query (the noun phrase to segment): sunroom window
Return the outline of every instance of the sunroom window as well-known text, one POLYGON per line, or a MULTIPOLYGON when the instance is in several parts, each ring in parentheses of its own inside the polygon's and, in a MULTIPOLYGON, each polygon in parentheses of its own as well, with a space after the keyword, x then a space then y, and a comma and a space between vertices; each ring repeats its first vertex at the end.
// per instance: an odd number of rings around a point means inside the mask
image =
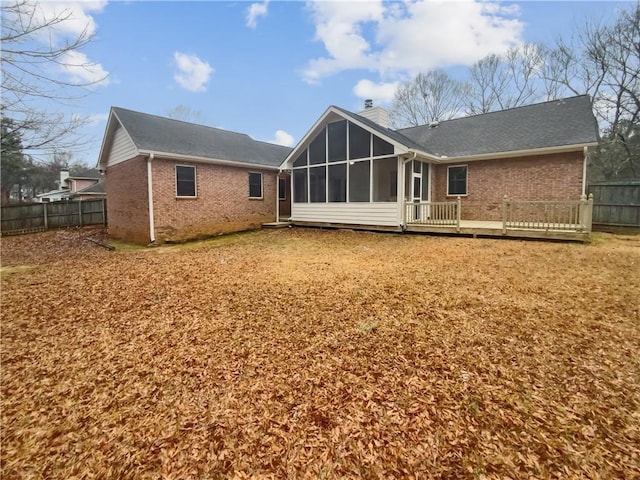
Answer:
POLYGON ((293 203, 356 202, 396 202, 398 193, 398 158, 394 155, 394 145, 377 137, 367 130, 347 120, 340 120, 328 124, 312 139, 307 150, 303 151, 293 162, 293 203))

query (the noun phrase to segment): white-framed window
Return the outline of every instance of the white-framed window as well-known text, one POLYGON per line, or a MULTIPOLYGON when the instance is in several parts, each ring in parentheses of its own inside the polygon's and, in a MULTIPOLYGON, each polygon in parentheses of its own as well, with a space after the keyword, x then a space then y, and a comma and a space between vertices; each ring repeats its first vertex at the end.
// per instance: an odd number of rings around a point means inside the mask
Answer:
POLYGON ((468 192, 468 183, 467 179, 468 175, 468 170, 467 165, 456 165, 447 167, 447 196, 466 196, 468 192))
POLYGON ((191 198, 196 197, 196 167, 189 165, 176 165, 175 169, 176 177, 176 197, 183 197, 191 198))
POLYGON ((353 122, 346 120, 339 120, 325 125, 293 162, 292 184, 293 188, 292 203, 397 202, 398 170, 398 157, 394 156, 395 146, 353 122))
POLYGON ((263 193, 262 172, 249 172, 248 176, 249 182, 249 199, 263 199, 263 193))
POLYGON ((285 178, 279 178, 278 181, 278 197, 280 201, 286 201, 287 199, 287 182, 285 178))

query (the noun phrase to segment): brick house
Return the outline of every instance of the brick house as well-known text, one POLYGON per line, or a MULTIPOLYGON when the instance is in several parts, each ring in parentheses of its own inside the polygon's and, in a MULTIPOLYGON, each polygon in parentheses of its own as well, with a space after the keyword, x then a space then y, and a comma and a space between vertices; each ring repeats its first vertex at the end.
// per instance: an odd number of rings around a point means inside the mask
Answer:
MULTIPOLYGON (((457 232, 461 221, 498 221, 504 214, 505 197, 529 202, 528 208, 545 208, 544 216, 561 208, 573 215, 574 208, 565 202, 579 201, 586 188, 586 162, 589 150, 598 144, 598 128, 589 96, 576 96, 517 108, 397 130, 387 128, 387 112, 366 102, 364 112, 354 113, 332 105, 326 110, 282 163, 281 169, 291 173, 292 189, 291 222, 300 225, 346 226, 394 230, 398 231, 453 221, 457 214, 457 232)), ((555 229, 578 220, 555 220, 555 229)))
POLYGON ((108 202, 107 210, 109 235, 113 238, 146 244, 186 240, 261 227, 262 223, 274 221, 277 210, 288 215, 290 200, 287 195, 288 179, 279 175, 279 165, 289 152, 290 148, 257 141, 247 135, 113 107, 110 113, 98 161, 99 168, 105 173, 108 202))

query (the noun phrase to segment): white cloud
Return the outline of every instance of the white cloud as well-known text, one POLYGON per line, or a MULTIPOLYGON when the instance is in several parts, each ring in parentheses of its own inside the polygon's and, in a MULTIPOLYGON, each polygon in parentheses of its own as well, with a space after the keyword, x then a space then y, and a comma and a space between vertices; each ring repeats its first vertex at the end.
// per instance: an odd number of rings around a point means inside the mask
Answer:
POLYGON ((211 76, 215 70, 207 63, 203 61, 195 55, 191 55, 179 52, 174 52, 174 58, 175 64, 179 71, 174 74, 174 80, 183 88, 189 91, 196 92, 204 92, 211 76))
POLYGON ((344 70, 361 69, 376 71, 385 76, 412 75, 420 71, 453 65, 468 65, 490 53, 502 53, 512 46, 520 43, 523 24, 517 17, 520 11, 517 7, 488 1, 470 0, 452 2, 417 0, 401 3, 376 1, 366 2, 316 2, 308 4, 316 27, 316 39, 322 42, 328 55, 310 60, 303 74, 305 80, 313 84, 322 78, 344 70))
POLYGON ((272 140, 268 140, 268 143, 271 143, 285 146, 290 147, 295 144, 294 137, 285 131, 283 130, 277 130, 275 133, 275 138, 272 140))
MULTIPOLYGON (((88 39, 97 32, 97 25, 91 13, 99 13, 108 4, 106 0, 98 1, 82 1, 72 2, 44 1, 28 3, 21 10, 18 21, 29 24, 34 31, 34 40, 46 46, 45 48, 61 49, 68 45, 72 45, 79 39, 88 39), (36 27, 42 27, 38 31, 36 27)), ((79 84, 94 83, 98 85, 108 85, 108 73, 100 63, 93 62, 83 53, 76 49, 67 52, 57 59, 57 68, 70 77, 71 81, 79 84)))
POLYGON ((96 113, 94 114, 90 114, 88 117, 89 124, 93 125, 97 125, 102 124, 107 122, 109 115, 108 113, 96 113))
POLYGON ((269 0, 266 0, 260 3, 255 3, 251 4, 247 11, 247 16, 246 25, 250 28, 255 29, 257 26, 257 19, 262 16, 267 16, 268 6, 269 0))
POLYGON ((67 52, 60 57, 61 61, 60 68, 67 73, 72 82, 81 85, 101 85, 105 86, 109 84, 108 74, 100 64, 91 62, 85 54, 81 52, 72 50, 67 52))
POLYGON ((393 99, 399 82, 375 83, 367 79, 362 79, 357 83, 353 89, 354 94, 361 99, 371 99, 378 103, 390 103, 393 99))

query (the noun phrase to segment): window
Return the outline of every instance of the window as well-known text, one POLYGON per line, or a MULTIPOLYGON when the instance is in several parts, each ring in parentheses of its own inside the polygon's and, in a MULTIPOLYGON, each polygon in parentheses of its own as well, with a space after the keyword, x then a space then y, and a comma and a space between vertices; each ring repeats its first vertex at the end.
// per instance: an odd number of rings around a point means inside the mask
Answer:
POLYGON ((388 158, 373 160, 373 202, 395 202, 397 199, 397 157, 390 157, 388 158))
POLYGON ((370 161, 349 162, 349 202, 370 202, 370 161))
POLYGON ((196 182, 195 177, 196 171, 196 167, 194 166, 176 165, 176 197, 196 197, 196 182))
POLYGON ((309 201, 317 203, 326 201, 326 167, 324 166, 309 168, 309 187, 310 185, 309 201))
POLYGON ((326 163, 326 140, 325 129, 323 129, 321 133, 312 141, 309 147, 309 164, 313 165, 318 164, 326 163))
POLYGON ((461 166, 452 166, 448 167, 447 174, 447 195, 467 195, 467 165, 461 166))
POLYGON ((278 178, 278 197, 280 201, 285 201, 287 198, 286 189, 287 183, 286 179, 282 178, 278 178))
POLYGON ((337 122, 331 123, 327 126, 328 136, 328 162, 346 161, 347 141, 347 120, 337 122))
POLYGON ((373 156, 390 155, 394 155, 394 146, 378 137, 374 135, 373 140, 373 156))
POLYGON ((249 198, 256 199, 263 199, 262 182, 262 173, 258 172, 249 172, 249 198))
POLYGON ((349 159, 367 158, 370 157, 371 145, 371 134, 366 130, 350 122, 349 127, 349 159))
MULTIPOLYGON (((398 159, 394 155, 394 146, 371 133, 369 130, 347 120, 342 119, 326 124, 310 142, 307 148, 293 161, 292 188, 292 203, 359 202, 396 202, 398 194, 398 159)), ((279 198, 286 198, 283 193, 279 198)))
POLYGON ((307 173, 308 169, 304 168, 299 170, 294 170, 293 175, 293 180, 294 184, 293 186, 294 202, 299 203, 305 203, 308 201, 307 178, 307 173))
POLYGON ((328 166, 328 202, 346 202, 346 191, 347 169, 347 163, 341 163, 328 166))
POLYGON ((295 167, 306 166, 307 164, 307 150, 305 149, 298 157, 294 162, 293 165, 295 167))

